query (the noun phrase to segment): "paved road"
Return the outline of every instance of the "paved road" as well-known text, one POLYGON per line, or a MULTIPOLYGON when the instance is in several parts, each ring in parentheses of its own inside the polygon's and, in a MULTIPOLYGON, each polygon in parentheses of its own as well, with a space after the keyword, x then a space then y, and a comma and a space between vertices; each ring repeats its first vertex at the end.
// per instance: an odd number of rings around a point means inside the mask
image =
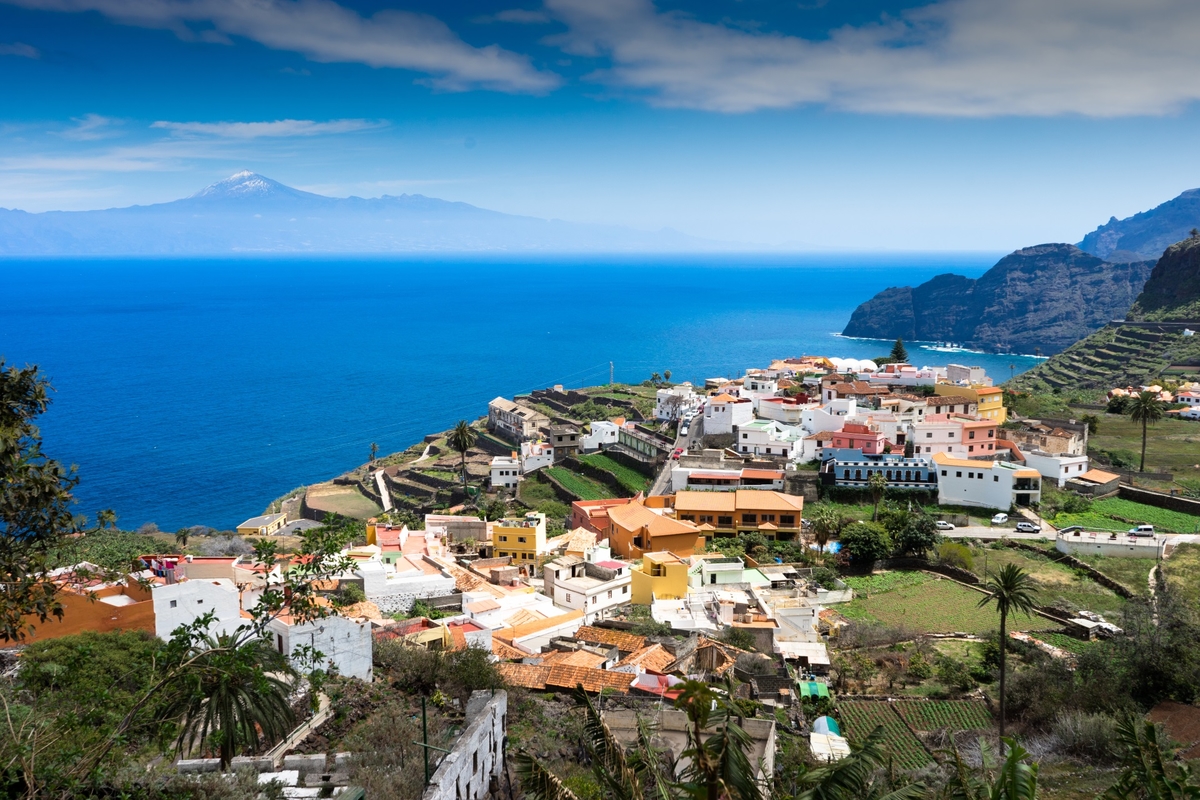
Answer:
POLYGON ((1000 526, 991 527, 987 526, 967 526, 959 527, 952 531, 938 531, 944 538, 965 538, 994 540, 1004 538, 1015 540, 1055 540, 1055 531, 1048 527, 1039 533, 1028 533, 1018 532, 1011 528, 1000 526))
MULTIPOLYGON (((693 445, 699 445, 703 438, 703 417, 698 415, 691 422, 687 436, 677 436, 674 446, 687 450, 693 445)), ((668 458, 651 487, 649 495, 660 495, 667 494, 670 489, 671 470, 678 463, 673 459, 668 458)))

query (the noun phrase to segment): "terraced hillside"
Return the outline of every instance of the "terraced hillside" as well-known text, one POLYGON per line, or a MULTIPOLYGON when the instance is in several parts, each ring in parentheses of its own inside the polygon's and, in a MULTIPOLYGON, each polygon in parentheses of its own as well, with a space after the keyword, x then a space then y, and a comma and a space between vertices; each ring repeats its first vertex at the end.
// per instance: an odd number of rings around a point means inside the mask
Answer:
MULTIPOLYGON (((1160 379, 1183 380, 1200 380, 1200 336, 1184 336, 1184 324, 1114 323, 1080 341, 1040 365, 1016 378, 1013 384, 1018 389, 1043 391, 1055 389, 1093 388, 1104 389, 1119 386, 1148 384, 1160 379)), ((1192 330, 1200 330, 1200 319, 1190 326, 1192 330)))

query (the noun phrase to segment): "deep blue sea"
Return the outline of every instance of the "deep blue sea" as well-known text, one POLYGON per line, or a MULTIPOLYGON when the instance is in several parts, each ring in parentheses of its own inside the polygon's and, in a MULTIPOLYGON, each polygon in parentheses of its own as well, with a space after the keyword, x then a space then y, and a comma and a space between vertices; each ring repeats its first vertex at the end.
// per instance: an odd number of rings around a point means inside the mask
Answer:
MULTIPOLYGON (((748 367, 766 366, 772 358, 814 354, 862 358, 887 353, 890 343, 837 338, 856 305, 888 286, 918 283, 946 271, 977 277, 997 260, 998 254, 774 256, 349 260, 72 260, 0 261, 0 355, 11 364, 39 364, 56 388, 53 405, 40 422, 48 455, 79 466, 78 511, 92 517, 99 508, 115 508, 123 528, 153 521, 166 531, 197 523, 228 529, 296 486, 335 476, 367 460, 372 440, 391 453, 462 419, 485 414, 488 400, 558 383, 573 387, 607 382, 611 359, 617 381, 639 381, 669 368, 675 381, 739 375, 748 367)), ((1000 381, 1035 364, 1034 358, 929 352, 910 345, 912 361, 933 365, 951 361, 981 364, 1000 381)))

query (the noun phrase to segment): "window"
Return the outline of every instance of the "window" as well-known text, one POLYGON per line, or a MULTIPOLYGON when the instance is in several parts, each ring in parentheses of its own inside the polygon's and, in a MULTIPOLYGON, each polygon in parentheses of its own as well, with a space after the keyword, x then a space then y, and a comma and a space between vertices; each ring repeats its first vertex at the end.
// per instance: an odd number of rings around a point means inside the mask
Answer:
POLYGON ((949 432, 948 435, 948 437, 952 439, 956 437, 955 436, 954 432, 949 432))
POLYGON ((713 515, 699 515, 699 522, 702 523, 712 524, 713 520, 713 515))
POLYGON ((994 482, 998 482, 998 475, 994 476, 993 477, 994 482))
POLYGON ((976 475, 972 472, 968 472, 968 479, 973 479, 975 476, 976 475))
POLYGON ((757 524, 757 514, 752 514, 742 513, 742 524, 757 524))
POLYGON ((521 543, 526 543, 527 539, 527 537, 521 536, 522 537, 518 537, 518 542, 521 543))
POLYGON ((749 452, 749 450, 748 446, 744 445, 743 444, 742 451, 743 452, 749 452))
MULTIPOLYGON (((906 470, 905 473, 905 481, 908 482, 912 480, 912 474, 911 470, 906 470)), ((919 473, 918 475, 918 481, 919 479, 919 473)))
POLYGON ((177 600, 171 600, 170 603, 170 608, 176 608, 177 606, 177 600))
POLYGON ((926 453, 930 453, 932 450, 933 449, 929 446, 927 446, 926 445, 925 450, 926 453))
POLYGON ((507 536, 502 535, 499 537, 499 541, 503 542, 507 542, 507 536))
POLYGON ((994 438, 995 432, 994 430, 989 430, 988 433, 988 437, 990 438, 994 438))
POLYGON ((679 514, 679 519, 684 521, 695 522, 695 515, 691 514, 679 514))
POLYGON ((769 454, 772 452, 772 449, 769 447, 766 448, 766 453, 769 454))
POLYGON ((572 597, 570 593, 566 593, 565 596, 565 602, 569 603, 572 601, 572 597))
POLYGON ((622 594, 628 594, 629 592, 629 586, 624 586, 622 589, 622 594))
POLYGON ((933 433, 931 432, 929 432, 926 434, 927 438, 933 438, 933 433))
POLYGON ((956 476, 957 478, 961 478, 962 476, 962 472, 960 471, 956 471, 956 476))
POLYGON ((613 591, 608 589, 607 596, 608 600, 613 598, 613 591))
POLYGON ((975 432, 976 431, 973 430, 969 431, 969 439, 975 439, 975 432))
POLYGON ((199 599, 196 601, 198 605, 200 605, 204 603, 203 599, 199 599))
POLYGON ((860 469, 856 469, 855 472, 855 480, 862 480, 862 472, 860 469))
POLYGON ((748 434, 746 433, 742 433, 743 439, 748 439, 748 434))
POLYGON ((716 584, 717 576, 716 574, 712 574, 709 576, 709 580, 710 584, 716 584))
POLYGON ((943 477, 947 476, 947 471, 943 469, 940 474, 943 477))
POLYGON ((731 527, 733 524, 733 516, 717 516, 717 525, 724 527, 731 527))
POLYGON ((893 476, 892 474, 892 470, 887 470, 886 473, 886 480, 891 481, 893 476))
POLYGON ((780 525, 795 526, 795 515, 780 515, 779 520, 780 525))
POLYGON ((598 596, 593 596, 592 599, 592 604, 594 605, 598 603, 598 596))
POLYGON ((969 445, 968 450, 968 452, 973 452, 974 450, 974 445, 969 445))
POLYGON ((775 514, 762 514, 762 522, 769 522, 774 523, 775 519, 775 514))

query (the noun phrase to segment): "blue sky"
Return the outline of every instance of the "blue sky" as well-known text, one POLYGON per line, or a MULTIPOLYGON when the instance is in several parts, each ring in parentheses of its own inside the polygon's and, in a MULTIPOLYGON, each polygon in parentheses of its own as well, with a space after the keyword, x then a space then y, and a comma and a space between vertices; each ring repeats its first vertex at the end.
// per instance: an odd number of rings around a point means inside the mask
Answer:
POLYGON ((1128 216, 1199 185, 1200 5, 1190 0, 950 0, 886 3, 846 0, 683 2, 560 0, 524 3, 411 3, 316 0, 0 0, 0 206, 32 210, 97 208, 174 200, 245 167, 301 188, 333 195, 427 194, 513 213, 652 229, 666 226, 699 236, 798 248, 1004 250, 1046 241, 1075 241, 1111 216, 1128 216))

